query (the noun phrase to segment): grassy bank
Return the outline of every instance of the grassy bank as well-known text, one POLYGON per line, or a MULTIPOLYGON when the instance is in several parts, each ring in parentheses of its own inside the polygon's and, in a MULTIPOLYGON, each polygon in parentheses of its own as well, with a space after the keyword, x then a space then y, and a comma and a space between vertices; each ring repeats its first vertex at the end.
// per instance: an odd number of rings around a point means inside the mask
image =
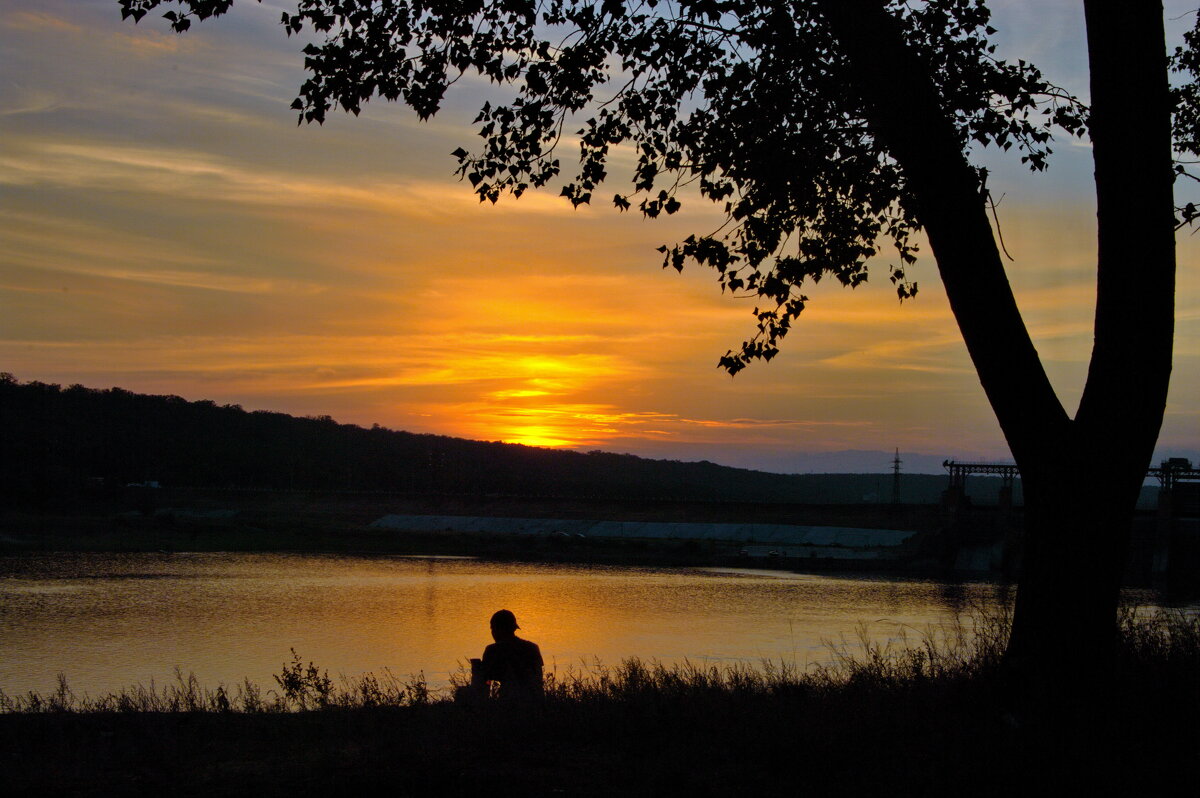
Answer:
POLYGON ((3 697, 0 731, 6 782, 23 794, 294 794, 353 790, 408 795, 468 795, 484 790, 531 795, 796 794, 1011 795, 1018 791, 1078 793, 1104 784, 1106 793, 1155 794, 1193 780, 1200 748, 1200 620, 1171 614, 1139 619, 1125 617, 1118 669, 1114 681, 1078 702, 1054 701, 1055 690, 1032 702, 1015 702, 998 666, 1004 621, 984 621, 971 635, 960 630, 904 648, 874 649, 826 668, 801 672, 775 667, 668 667, 635 661, 549 677, 547 699, 536 705, 454 702, 449 694, 431 694, 420 680, 374 677, 338 684, 298 658, 269 687, 250 685, 206 691, 189 678, 159 689, 140 688, 89 700, 63 690, 48 696, 3 697))

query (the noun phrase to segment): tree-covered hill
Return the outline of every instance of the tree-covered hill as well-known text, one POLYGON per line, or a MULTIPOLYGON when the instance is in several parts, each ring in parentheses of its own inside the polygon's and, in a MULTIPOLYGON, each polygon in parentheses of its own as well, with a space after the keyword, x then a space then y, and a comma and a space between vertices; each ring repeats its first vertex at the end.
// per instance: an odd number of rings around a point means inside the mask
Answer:
MULTIPOLYGON (((170 396, 136 394, 119 388, 102 389, 20 381, 0 373, 0 493, 10 499, 39 501, 151 480, 170 487, 244 488, 286 490, 331 490, 572 497, 606 499, 648 499, 835 504, 891 501, 892 478, 885 474, 822 474, 782 475, 701 462, 658 460, 596 451, 584 453, 340 424, 328 416, 304 418, 170 396)), ((902 499, 910 503, 936 503, 947 482, 942 475, 903 476, 902 499)), ((996 486, 981 478, 972 487, 977 501, 994 501, 996 486)))

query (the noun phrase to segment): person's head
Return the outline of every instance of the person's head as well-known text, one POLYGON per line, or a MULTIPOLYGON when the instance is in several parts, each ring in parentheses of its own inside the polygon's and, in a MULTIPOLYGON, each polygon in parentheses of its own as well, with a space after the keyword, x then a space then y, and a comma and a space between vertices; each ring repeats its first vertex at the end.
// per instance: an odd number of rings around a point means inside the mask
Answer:
POLYGON ((490 621, 490 625, 493 638, 497 641, 515 636, 515 631, 519 628, 514 614, 510 611, 506 609, 501 609, 492 615, 490 621))

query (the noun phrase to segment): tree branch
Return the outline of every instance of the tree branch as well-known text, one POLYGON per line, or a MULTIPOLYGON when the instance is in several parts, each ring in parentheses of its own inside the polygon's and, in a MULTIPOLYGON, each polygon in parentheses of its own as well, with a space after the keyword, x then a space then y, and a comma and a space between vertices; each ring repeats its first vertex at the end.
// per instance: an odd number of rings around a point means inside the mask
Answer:
POLYGON ((848 62, 853 88, 863 101, 869 125, 903 170, 917 217, 926 230, 954 314, 980 380, 1018 464, 1033 464, 1060 444, 1071 423, 1049 381, 1017 307, 990 226, 978 176, 967 161, 952 123, 941 103, 929 69, 906 44, 899 23, 880 0, 817 0, 848 62))
POLYGON ((1164 414, 1172 358, 1175 264, 1171 110, 1161 4, 1085 0, 1091 76, 1092 111, 1091 126, 1097 200, 1098 237, 1097 292, 1094 345, 1087 380, 1076 419, 1083 428, 1107 447, 1139 450, 1139 472, 1145 472, 1164 414))

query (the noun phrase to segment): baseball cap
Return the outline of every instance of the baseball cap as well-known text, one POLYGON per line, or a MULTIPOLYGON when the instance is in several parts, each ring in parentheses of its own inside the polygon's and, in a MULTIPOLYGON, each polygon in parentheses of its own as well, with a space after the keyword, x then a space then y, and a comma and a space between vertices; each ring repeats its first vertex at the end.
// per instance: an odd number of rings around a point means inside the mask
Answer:
POLYGON ((492 615, 490 621, 490 625, 494 628, 515 630, 520 628, 517 623, 514 613, 506 609, 501 609, 492 615))

